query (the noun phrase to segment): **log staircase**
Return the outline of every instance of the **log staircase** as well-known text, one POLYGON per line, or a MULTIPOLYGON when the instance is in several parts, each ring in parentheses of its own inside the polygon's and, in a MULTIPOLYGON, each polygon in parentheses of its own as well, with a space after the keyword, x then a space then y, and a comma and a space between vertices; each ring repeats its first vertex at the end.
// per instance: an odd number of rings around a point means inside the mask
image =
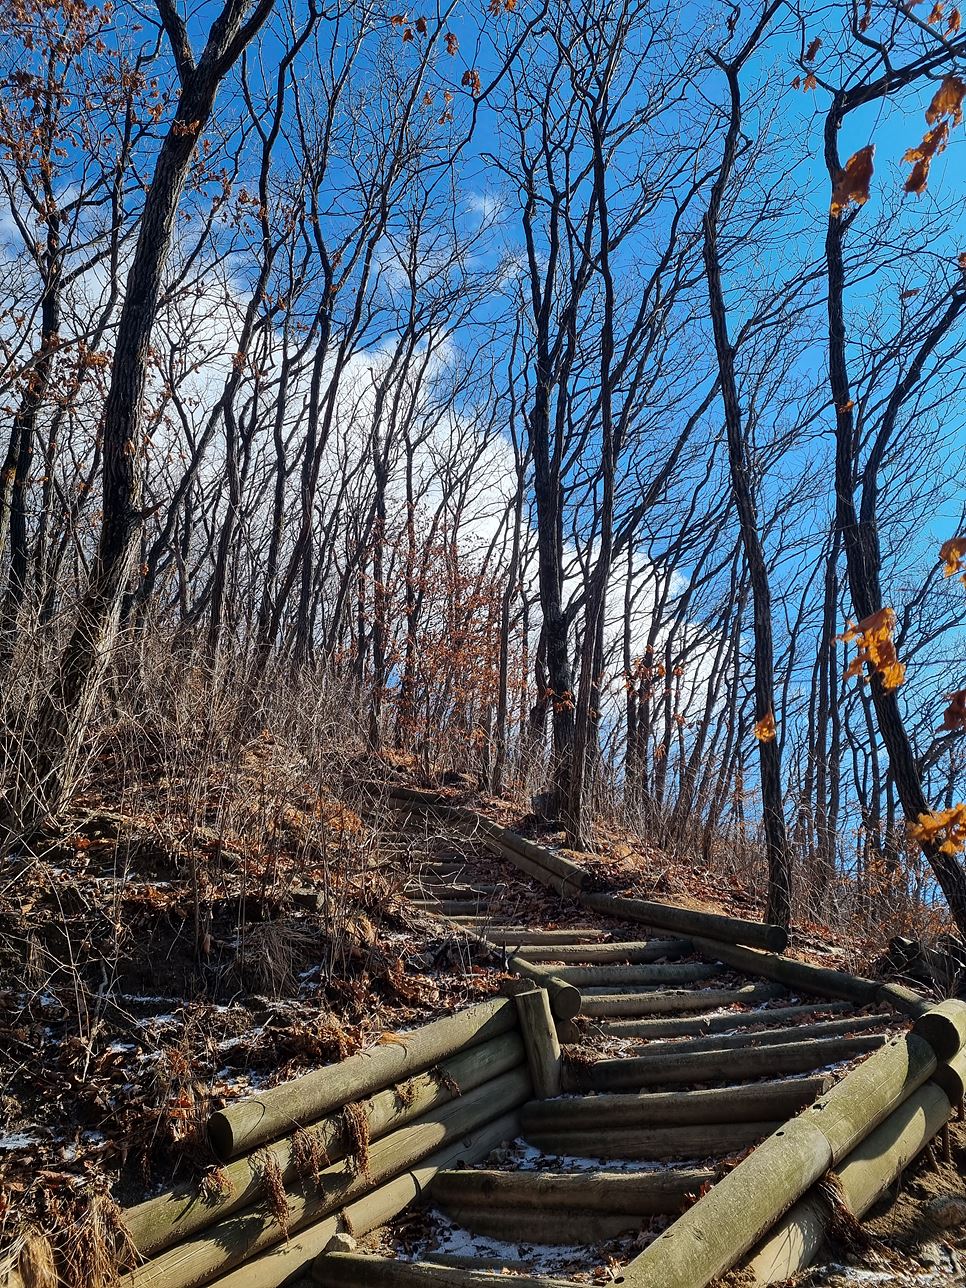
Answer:
MULTIPOLYGON (((571 861, 436 797, 400 791, 398 827, 439 842, 421 848, 405 897, 439 923, 440 941, 503 975, 504 993, 217 1112, 208 1133, 223 1166, 202 1194, 193 1185, 175 1188, 123 1213, 136 1255, 119 1281, 120 1288, 267 1288, 348 1285, 363 1288, 491 1288, 510 1277, 515 1288, 553 1288, 572 1281, 540 1271, 533 1250, 627 1239, 617 1282, 628 1288, 704 1288, 737 1266, 747 1284, 778 1283, 813 1261, 843 1205, 860 1218, 902 1169, 962 1114, 966 1076, 966 1003, 932 1005, 913 991, 783 956, 787 936, 776 927, 603 892, 571 861), (470 1235, 499 1240, 499 1250, 480 1259, 426 1243, 417 1254, 365 1251, 358 1242, 418 1202, 428 1202, 470 1235)), ((0 1260, 0 1285, 31 1288, 12 1255, 0 1260)))

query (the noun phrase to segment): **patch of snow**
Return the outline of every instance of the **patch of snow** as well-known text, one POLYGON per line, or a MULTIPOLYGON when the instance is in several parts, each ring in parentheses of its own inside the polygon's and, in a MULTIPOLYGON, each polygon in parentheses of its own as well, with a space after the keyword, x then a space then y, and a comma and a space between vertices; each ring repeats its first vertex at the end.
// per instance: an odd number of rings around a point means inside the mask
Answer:
POLYGON ((29 1148, 42 1142, 42 1138, 30 1130, 19 1130, 0 1135, 0 1151, 13 1152, 29 1148))

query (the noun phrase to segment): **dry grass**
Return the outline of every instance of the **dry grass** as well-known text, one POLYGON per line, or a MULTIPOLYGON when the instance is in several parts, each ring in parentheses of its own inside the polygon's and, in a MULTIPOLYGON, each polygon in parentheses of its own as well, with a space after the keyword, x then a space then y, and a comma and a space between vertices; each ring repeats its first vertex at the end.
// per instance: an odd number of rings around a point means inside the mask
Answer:
POLYGON ((361 1174, 366 1180, 371 1180, 370 1161, 370 1143, 369 1120, 364 1106, 356 1101, 343 1106, 342 1115, 348 1139, 347 1159, 354 1172, 361 1174))
POLYGON ((287 1239, 289 1231, 289 1210, 288 1197, 285 1189, 283 1173, 277 1156, 270 1149, 262 1152, 259 1156, 262 1183, 266 1203, 272 1218, 287 1239))
POLYGON ((292 1158, 297 1173, 304 1182, 317 1183, 323 1169, 329 1165, 330 1160, 323 1146, 318 1131, 299 1127, 292 1136, 292 1158))
POLYGON ((137 1263, 138 1253, 124 1225, 121 1207, 105 1192, 92 1192, 73 1214, 73 1222, 68 1226, 60 1225, 60 1244, 58 1260, 61 1266, 61 1277, 67 1288, 112 1288, 118 1281, 121 1265, 137 1263))

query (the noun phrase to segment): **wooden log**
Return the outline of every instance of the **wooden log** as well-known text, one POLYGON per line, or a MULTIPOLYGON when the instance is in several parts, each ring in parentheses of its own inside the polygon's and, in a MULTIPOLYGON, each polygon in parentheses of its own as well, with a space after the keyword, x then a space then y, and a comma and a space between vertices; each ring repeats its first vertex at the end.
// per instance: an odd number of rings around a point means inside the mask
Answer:
POLYGON ((707 957, 752 974, 775 980, 795 990, 829 997, 844 998, 863 1006, 875 1004, 880 985, 874 981, 846 972, 814 966, 772 952, 696 937, 695 948, 707 957))
POLYGON ((586 963, 624 962, 631 964, 653 963, 667 957, 679 957, 692 951, 691 941, 682 939, 652 939, 652 940, 589 944, 565 943, 558 945, 527 946, 520 949, 520 955, 537 962, 586 963))
POLYGON ((966 1048, 960 1050, 950 1061, 940 1063, 932 1075, 933 1079, 946 1094, 953 1106, 957 1108, 962 1105, 966 1096, 966 1048))
POLYGON ((828 1169, 847 1155, 919 1087, 936 1067, 930 1045, 911 1034, 888 1044, 844 1078, 810 1108, 775 1132, 625 1268, 621 1282, 628 1288, 703 1288, 733 1267, 828 1169))
POLYGON ((209 1138, 218 1157, 229 1160, 314 1121, 349 1102, 353 1102, 426 1069, 467 1046, 473 1046, 508 1032, 516 1023, 516 1010, 509 999, 492 999, 398 1036, 399 1040, 373 1048, 341 1062, 303 1076, 218 1111, 208 1121, 209 1138))
POLYGON ((685 1050, 692 1052, 774 1046, 792 1042, 807 1042, 815 1039, 883 1029, 890 1023, 890 1017, 879 1014, 868 1015, 854 1015, 838 1020, 817 1022, 813 1024, 785 1027, 772 1031, 730 1034, 714 1034, 681 1041, 647 1041, 643 1049, 644 1055, 672 1054, 685 1050))
POLYGON ((887 1005, 899 1013, 915 1019, 930 1009, 933 1004, 916 991, 899 984, 890 983, 881 986, 878 990, 876 1000, 881 1004, 887 1005))
MULTIPOLYGON (((491 1081, 372 1143, 368 1151, 368 1170, 342 1162, 323 1169, 315 1183, 287 1195, 287 1225, 290 1235, 333 1214, 443 1148, 517 1108, 532 1094, 529 1073, 522 1067, 491 1081)), ((278 1243, 285 1237, 277 1212, 264 1203, 239 1210, 195 1237, 173 1247, 121 1277, 118 1288, 198 1288, 278 1243)))
POLYGON ((776 1024, 782 1024, 818 1014, 839 1012, 850 1009, 850 1003, 839 1001, 735 1012, 718 1015, 661 1019, 633 1019, 605 1023, 602 1027, 606 1034, 617 1037, 668 1038, 730 1032, 734 1030, 776 1024))
POLYGON ((508 969, 532 980, 548 992, 553 1013, 558 1018, 564 1020, 572 1019, 581 1012, 581 993, 571 981, 562 978, 555 968, 528 961, 524 958, 515 955, 508 958, 507 963, 508 969))
POLYGON ((581 1014, 603 1016, 630 1015, 635 1016, 655 1015, 686 1011, 691 1012, 717 1009, 736 1004, 750 1005, 771 1000, 784 994, 784 988, 774 984, 744 985, 735 989, 669 990, 594 997, 584 996, 581 1014))
POLYGON ((582 966, 565 965, 555 966, 554 971, 557 977, 579 987, 645 985, 695 983, 714 977, 720 973, 716 966, 701 962, 663 964, 582 966))
POLYGON ((953 999, 949 999, 929 1009, 914 1021, 913 1032, 928 1042, 936 1054, 938 1060, 945 1061, 950 1059, 959 1051, 966 1041, 966 1003, 953 999))
POLYGON ((903 1034, 888 1042, 817 1100, 802 1114, 820 1126, 829 1142, 834 1164, 844 1157, 900 1104, 935 1072, 937 1061, 931 1046, 915 1034, 903 1034))
POLYGON ((643 1161, 658 1160, 699 1159, 724 1156, 743 1150, 769 1135, 781 1126, 781 1121, 764 1122, 739 1122, 659 1128, 574 1131, 544 1130, 525 1133, 527 1141, 545 1153, 563 1157, 643 1161))
MULTIPOLYGON (((329 1288, 495 1288, 502 1288, 506 1281, 502 1273, 440 1266, 429 1262, 409 1262, 356 1253, 326 1253, 316 1261, 312 1271, 314 1282, 329 1288)), ((512 1288, 573 1288, 569 1281, 531 1275, 514 1275, 512 1288)))
POLYGON ((604 1094, 528 1102, 521 1111, 521 1120, 525 1134, 537 1131, 607 1129, 776 1120, 788 1119, 830 1088, 834 1080, 828 1075, 823 1075, 696 1090, 637 1094, 604 1094))
POLYGON ((642 1217, 624 1213, 547 1208, 525 1211, 487 1204, 479 1207, 446 1207, 447 1215, 458 1225, 474 1234, 497 1239, 508 1243, 550 1245, 592 1245, 633 1232, 641 1227, 642 1217))
POLYGON ((518 926, 501 926, 493 925, 488 933, 488 938, 495 944, 503 944, 515 947, 550 945, 561 943, 571 944, 600 942, 606 939, 608 932, 600 930, 584 928, 578 929, 566 929, 534 930, 528 927, 518 926))
MULTIPOLYGON (((409 1079, 402 1088, 396 1085, 356 1104, 365 1118, 370 1140, 375 1140, 522 1064, 526 1058, 521 1035, 512 1031, 443 1061, 437 1068, 409 1079)), ((216 1195, 202 1197, 197 1184, 184 1184, 125 1211, 125 1225, 136 1247, 143 1257, 150 1257, 260 1199, 264 1193, 264 1180, 269 1158, 261 1151, 229 1163, 222 1169, 223 1186, 216 1195)), ((333 1164, 344 1157, 354 1144, 341 1111, 308 1127, 300 1143, 303 1157, 308 1147, 333 1164)), ((267 1148, 286 1185, 299 1185, 298 1147, 292 1135, 267 1148)))
POLYGON ((619 1282, 626 1288, 705 1288, 711 1281, 725 1273, 798 1198, 826 1172, 832 1161, 828 1142, 816 1123, 797 1117, 778 1129, 731 1171, 624 1268, 619 1282))
POLYGON ((689 937, 700 936, 730 943, 756 945, 782 953, 787 946, 788 938, 787 931, 776 925, 761 923, 650 901, 607 894, 584 893, 580 901, 586 906, 613 916, 640 922, 689 937))
POLYGON ((465 915, 476 915, 487 902, 483 897, 467 901, 439 901, 428 899, 422 900, 410 898, 409 902, 416 908, 429 913, 450 919, 458 920, 465 915))
POLYGON ((561 1050, 551 1011, 548 993, 543 989, 532 989, 515 995, 514 1000, 518 1009, 521 1030, 535 1098, 539 1101, 560 1095, 561 1087, 561 1050))
POLYGON ((476 900, 485 895, 491 895, 500 891, 500 886, 489 884, 485 885, 451 884, 447 884, 435 882, 425 882, 416 887, 437 900, 476 900))
MULTIPOLYGON (((852 1152, 836 1170, 840 1192, 850 1212, 860 1219, 948 1120, 952 1107, 948 1098, 935 1082, 929 1082, 916 1091, 852 1152)), ((751 1255, 746 1270, 756 1283, 770 1284, 787 1280, 811 1263, 825 1241, 830 1215, 827 1199, 814 1188, 790 1210, 751 1255)))
POLYGON ((486 1169, 449 1170, 439 1172, 433 1184, 432 1197, 443 1207, 476 1208, 488 1204, 528 1212, 548 1207, 573 1211, 611 1212, 639 1217, 680 1211, 695 1194, 715 1179, 714 1169, 684 1168, 641 1173, 602 1170, 582 1172, 514 1171, 486 1169))
POLYGON ((574 1020, 565 1020, 555 1019, 555 1025, 559 1041, 563 1044, 576 1044, 581 1042, 583 1035, 581 1030, 574 1020))
POLYGON ((564 1062, 564 1090, 612 1091, 662 1085, 686 1085, 732 1079, 762 1077, 772 1074, 802 1073, 868 1054, 884 1044, 884 1037, 874 1034, 848 1038, 820 1039, 810 1043, 794 1043, 764 1048, 699 1052, 695 1054, 665 1055, 603 1060, 587 1065, 564 1062))
POLYGON ((527 1273, 530 1268, 527 1262, 512 1258, 488 1257, 474 1257, 434 1252, 426 1253, 426 1262, 430 1264, 460 1269, 487 1270, 510 1274, 527 1273))

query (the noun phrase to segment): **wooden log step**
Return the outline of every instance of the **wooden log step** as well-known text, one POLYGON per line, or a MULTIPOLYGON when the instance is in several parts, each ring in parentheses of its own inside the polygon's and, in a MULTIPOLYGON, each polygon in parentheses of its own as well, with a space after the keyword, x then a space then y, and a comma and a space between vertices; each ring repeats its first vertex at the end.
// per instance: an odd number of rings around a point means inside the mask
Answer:
POLYGON ((722 1035, 716 1034, 677 1041, 647 1041, 643 1051, 645 1055, 674 1054, 684 1051, 693 1052, 738 1049, 748 1047, 765 1047, 876 1030, 885 1031, 896 1017, 874 1014, 848 1017, 843 1019, 806 1025, 786 1027, 771 1031, 722 1035))
POLYGON ((592 987, 596 985, 627 985, 673 983, 694 983, 718 976, 721 972, 717 966, 703 962, 663 963, 645 965, 561 966, 554 971, 557 975, 578 987, 592 987))
POLYGON ((755 1004, 786 995, 786 990, 778 984, 745 985, 734 989, 672 990, 647 993, 632 993, 595 997, 585 995, 581 1013, 585 1015, 613 1016, 624 1015, 641 1016, 673 1013, 679 1011, 713 1010, 736 1004, 755 1004))
POLYGON ((475 1257, 457 1254, 449 1254, 432 1251, 426 1253, 424 1263, 459 1269, 480 1270, 511 1274, 527 1273, 530 1267, 528 1263, 517 1259, 493 1257, 475 1257))
POLYGON ((776 1131, 785 1120, 766 1122, 695 1124, 663 1128, 572 1131, 554 1130, 535 1131, 526 1135, 527 1142, 546 1153, 563 1157, 634 1161, 687 1159, 701 1159, 725 1156, 748 1148, 776 1131))
POLYGON ((640 1173, 601 1170, 581 1172, 496 1170, 492 1169, 456 1169, 439 1172, 433 1182, 432 1197, 444 1207, 473 1208, 491 1204, 499 1207, 529 1211, 550 1208, 561 1210, 603 1212, 639 1216, 670 1213, 683 1209, 689 1197, 714 1180, 714 1170, 690 1168, 640 1173))
POLYGON ((562 944, 597 943, 606 940, 609 932, 592 928, 535 930, 529 927, 513 925, 494 925, 487 931, 487 937, 494 943, 511 945, 515 947, 562 944))
POLYGON ((737 1122, 756 1122, 790 1118, 832 1086, 832 1077, 826 1075, 778 1080, 698 1090, 635 1094, 604 1094, 528 1102, 520 1112, 523 1131, 612 1129, 622 1127, 637 1128, 737 1122))
POLYGON ((682 939, 651 940, 593 944, 563 943, 558 946, 549 945, 527 946, 521 950, 520 955, 532 960, 544 962, 585 963, 625 962, 631 964, 657 963, 662 958, 680 957, 692 951, 690 941, 682 939))
POLYGON ((807 1072, 871 1053, 887 1042, 883 1034, 870 1034, 855 1037, 818 1039, 812 1042, 792 1043, 772 1047, 700 1052, 689 1056, 683 1048, 681 1054, 649 1056, 598 1061, 592 1064, 565 1063, 563 1080, 565 1091, 614 1091, 661 1085, 690 1085, 730 1079, 747 1079, 775 1075, 807 1072))
POLYGON ((413 905, 436 914, 450 918, 462 919, 464 913, 471 910, 475 914, 486 899, 482 897, 480 899, 471 901, 461 901, 409 900, 413 905))
POLYGON ((435 899, 455 901, 463 899, 477 899, 483 896, 495 894, 501 888, 493 884, 482 885, 448 884, 427 882, 421 883, 418 888, 435 899))
MULTIPOLYGON (((409 1262, 352 1252, 348 1253, 325 1253, 315 1261, 312 1272, 313 1282, 329 1288, 490 1288, 504 1286, 507 1278, 499 1272, 455 1268, 426 1262, 409 1262)), ((531 1275, 513 1276, 513 1288, 573 1288, 569 1281, 531 1275)))
POLYGON ((800 1005, 726 1013, 719 1015, 662 1019, 631 1019, 606 1023, 601 1027, 607 1035, 618 1037, 665 1038, 729 1032, 736 1029, 772 1024, 783 1024, 789 1021, 795 1022, 807 1016, 829 1013, 835 1014, 851 1010, 851 1004, 844 1001, 830 1001, 800 1005))
POLYGON ((642 1217, 632 1214, 598 1211, 548 1208, 523 1211, 510 1207, 495 1206, 488 1203, 477 1207, 444 1206, 447 1214, 454 1222, 474 1234, 508 1242, 547 1245, 591 1245, 635 1231, 642 1224, 642 1217))

